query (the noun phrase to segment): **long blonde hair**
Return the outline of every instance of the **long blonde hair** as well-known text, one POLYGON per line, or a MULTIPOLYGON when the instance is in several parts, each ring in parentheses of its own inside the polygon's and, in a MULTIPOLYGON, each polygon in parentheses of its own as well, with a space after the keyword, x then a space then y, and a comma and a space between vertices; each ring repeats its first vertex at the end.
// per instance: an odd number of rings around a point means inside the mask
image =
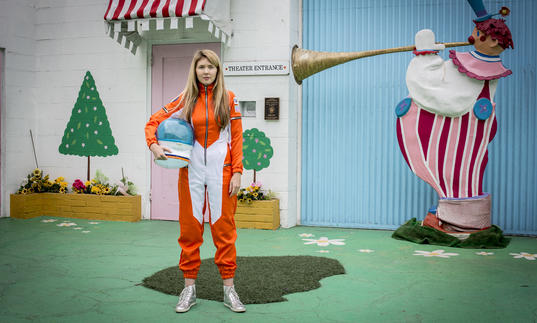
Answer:
POLYGON ((196 74, 196 67, 198 62, 201 58, 205 58, 218 69, 214 83, 213 94, 213 104, 215 120, 221 129, 225 127, 230 121, 229 100, 227 91, 225 87, 223 75, 219 58, 216 53, 208 49, 203 49, 195 52, 190 68, 187 81, 184 89, 182 93, 182 97, 177 107, 183 107, 182 117, 190 123, 195 103, 199 93, 198 82, 196 74))

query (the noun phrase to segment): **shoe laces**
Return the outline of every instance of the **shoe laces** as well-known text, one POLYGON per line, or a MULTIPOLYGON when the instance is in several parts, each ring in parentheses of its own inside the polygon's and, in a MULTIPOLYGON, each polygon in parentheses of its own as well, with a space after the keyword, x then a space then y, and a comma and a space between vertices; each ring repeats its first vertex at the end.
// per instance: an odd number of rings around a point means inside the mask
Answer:
POLYGON ((190 299, 191 296, 193 291, 193 288, 185 287, 182 291, 179 297, 179 303, 181 303, 189 299, 190 299))
POLYGON ((229 293, 229 298, 232 303, 238 305, 243 305, 237 293, 233 287, 231 287, 229 293))

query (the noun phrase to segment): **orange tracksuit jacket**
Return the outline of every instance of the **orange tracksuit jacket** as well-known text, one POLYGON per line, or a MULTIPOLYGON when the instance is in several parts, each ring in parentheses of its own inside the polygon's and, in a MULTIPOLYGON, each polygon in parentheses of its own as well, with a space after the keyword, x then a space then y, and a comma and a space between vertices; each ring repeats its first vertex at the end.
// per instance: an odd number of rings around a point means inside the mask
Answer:
MULTIPOLYGON (((220 129, 214 118, 213 97, 213 85, 207 86, 198 83, 199 93, 192 115, 191 122, 194 132, 194 145, 189 166, 179 170, 179 179, 178 183, 180 236, 178 241, 182 250, 179 265, 185 278, 196 278, 201 263, 199 249, 203 241, 203 215, 205 208, 209 208, 211 230, 213 242, 217 249, 215 256, 215 262, 219 269, 222 279, 233 278, 236 267, 236 253, 235 242, 237 237, 234 216, 237 200, 237 196, 229 197, 229 185, 233 173, 242 173, 243 169, 242 161, 243 157, 242 148, 242 127, 241 116, 237 101, 233 93, 229 90, 230 123, 224 129, 220 129)), ((157 142, 155 134, 157 127, 161 122, 180 110, 179 103, 182 97, 181 95, 152 115, 145 128, 146 140, 148 147, 157 142)))

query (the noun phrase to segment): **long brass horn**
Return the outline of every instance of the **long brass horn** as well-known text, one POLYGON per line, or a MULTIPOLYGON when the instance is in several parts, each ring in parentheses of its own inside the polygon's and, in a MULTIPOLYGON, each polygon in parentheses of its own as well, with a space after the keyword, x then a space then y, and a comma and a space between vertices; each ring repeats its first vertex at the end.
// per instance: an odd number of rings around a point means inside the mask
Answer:
MULTIPOLYGON (((295 45, 292 50, 292 56, 291 58, 294 78, 298 84, 301 84, 303 80, 312 75, 331 67, 353 60, 371 56, 398 52, 411 51, 416 48, 413 46, 408 46, 384 49, 353 52, 322 52, 302 49, 295 45)), ((453 42, 449 43, 444 43, 445 47, 454 47, 470 45, 468 42, 453 42)))

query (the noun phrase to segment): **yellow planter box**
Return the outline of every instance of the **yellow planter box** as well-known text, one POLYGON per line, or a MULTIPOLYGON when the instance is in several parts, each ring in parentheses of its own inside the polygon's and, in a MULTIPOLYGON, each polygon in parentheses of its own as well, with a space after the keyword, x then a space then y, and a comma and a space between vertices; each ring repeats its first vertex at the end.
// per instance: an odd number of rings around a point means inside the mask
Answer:
POLYGON ((250 203, 242 202, 238 202, 235 217, 236 228, 245 228, 268 229, 276 230, 280 225, 279 208, 279 199, 273 199, 271 200, 253 201, 250 203))
POLYGON ((116 196, 104 195, 82 194, 39 193, 33 194, 10 194, 10 216, 14 218, 19 218, 26 219, 41 216, 46 216, 98 220, 124 221, 135 222, 141 220, 141 196, 116 196))

